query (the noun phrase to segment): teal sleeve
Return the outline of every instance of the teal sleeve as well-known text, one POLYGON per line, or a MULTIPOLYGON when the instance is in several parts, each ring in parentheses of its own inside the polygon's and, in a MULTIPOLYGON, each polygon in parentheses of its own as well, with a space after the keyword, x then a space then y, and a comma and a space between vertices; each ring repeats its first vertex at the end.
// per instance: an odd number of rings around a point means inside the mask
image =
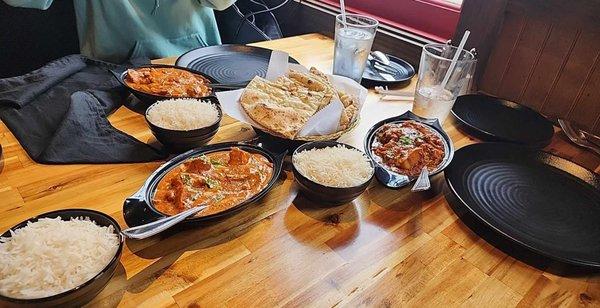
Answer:
POLYGON ((212 8, 219 11, 227 9, 230 6, 235 3, 236 0, 199 0, 200 4, 204 6, 212 8))
POLYGON ((14 7, 31 8, 44 10, 48 9, 51 5, 53 1, 54 0, 3 0, 5 3, 9 5, 14 7))

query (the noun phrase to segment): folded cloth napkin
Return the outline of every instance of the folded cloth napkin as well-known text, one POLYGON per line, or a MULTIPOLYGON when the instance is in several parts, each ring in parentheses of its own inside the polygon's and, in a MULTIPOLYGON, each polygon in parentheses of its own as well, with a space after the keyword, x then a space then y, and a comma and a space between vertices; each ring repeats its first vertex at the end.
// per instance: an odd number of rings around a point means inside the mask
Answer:
POLYGON ((114 128, 107 119, 108 115, 124 103, 128 94, 108 70, 125 70, 127 65, 118 65, 89 59, 81 55, 70 55, 51 62, 39 69, 22 76, 0 79, 0 118, 16 137, 32 159, 38 163, 57 164, 80 163, 113 163, 144 162, 157 160, 167 157, 164 153, 114 128))

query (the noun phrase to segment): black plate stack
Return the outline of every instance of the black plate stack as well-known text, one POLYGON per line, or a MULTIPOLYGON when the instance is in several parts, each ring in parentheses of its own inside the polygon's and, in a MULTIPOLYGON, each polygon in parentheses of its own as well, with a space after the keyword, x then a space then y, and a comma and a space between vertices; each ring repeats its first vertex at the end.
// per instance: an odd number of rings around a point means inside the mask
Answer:
POLYGON ((489 241, 510 254, 529 255, 542 262, 531 265, 544 266, 555 263, 596 270, 600 269, 600 185, 600 176, 574 163, 548 153, 534 150, 517 144, 501 143, 482 143, 464 147, 456 151, 453 162, 445 171, 447 183, 455 197, 448 201, 466 224, 489 241))

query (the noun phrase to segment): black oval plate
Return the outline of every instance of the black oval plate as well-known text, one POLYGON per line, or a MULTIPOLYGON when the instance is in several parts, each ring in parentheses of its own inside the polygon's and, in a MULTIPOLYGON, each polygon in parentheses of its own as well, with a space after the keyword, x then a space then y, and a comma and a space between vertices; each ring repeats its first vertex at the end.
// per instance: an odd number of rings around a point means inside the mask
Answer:
POLYGON ((404 60, 391 55, 387 55, 390 60, 390 66, 398 71, 394 74, 382 72, 374 67, 370 61, 367 61, 362 77, 361 83, 368 87, 380 85, 385 86, 393 86, 410 80, 415 74, 415 69, 411 64, 404 60), (386 74, 393 80, 388 80, 381 74, 386 74))
POLYGON ((283 161, 287 152, 277 155, 258 146, 242 143, 232 142, 209 145, 188 151, 175 157, 161 166, 151 174, 142 187, 132 196, 126 199, 124 203, 123 210, 124 218, 128 226, 132 227, 155 221, 166 216, 153 207, 151 200, 157 185, 166 174, 168 172, 187 159, 208 153, 227 150, 233 147, 237 147, 248 152, 255 153, 265 156, 269 161, 273 163, 273 172, 272 177, 265 188, 252 197, 236 206, 221 212, 206 216, 198 217, 192 217, 185 220, 186 223, 199 223, 209 221, 229 215, 241 210, 250 204, 262 198, 275 184, 283 168, 283 161))
MULTIPOLYGON (((187 67, 202 72, 209 75, 221 83, 237 83, 251 80, 256 76, 265 77, 270 59, 272 50, 264 48, 242 45, 216 45, 194 49, 180 56, 176 62, 176 66, 187 67)), ((290 63, 298 63, 296 60, 290 57, 290 63)))
POLYGON ((401 115, 380 121, 370 128, 365 137, 364 146, 366 155, 374 162, 375 170, 375 176, 380 183, 388 188, 397 189, 406 186, 417 179, 417 177, 410 177, 405 175, 399 174, 387 169, 385 166, 381 165, 373 155, 372 150, 372 146, 377 130, 385 124, 390 123, 402 122, 410 120, 416 121, 429 127, 438 133, 443 139, 445 143, 445 156, 441 165, 435 171, 430 173, 430 176, 434 176, 444 170, 451 162, 454 154, 454 149, 452 141, 446 132, 442 128, 438 120, 436 119, 429 119, 420 117, 414 114, 410 111, 408 111, 401 115))
POLYGON ((508 242, 517 249, 524 248, 544 258, 576 266, 600 269, 600 187, 600 176, 574 163, 548 153, 509 143, 482 143, 464 147, 456 151, 454 160, 444 172, 448 186, 458 201, 450 203, 462 220, 477 220, 485 230, 474 230, 493 234, 490 242, 508 242))
POLYGON ((549 144, 554 133, 554 131, 552 123, 536 111, 522 105, 509 101, 485 95, 476 94, 472 95, 466 95, 458 97, 452 109, 452 113, 464 127, 480 139, 494 141, 506 141, 540 148, 549 144))

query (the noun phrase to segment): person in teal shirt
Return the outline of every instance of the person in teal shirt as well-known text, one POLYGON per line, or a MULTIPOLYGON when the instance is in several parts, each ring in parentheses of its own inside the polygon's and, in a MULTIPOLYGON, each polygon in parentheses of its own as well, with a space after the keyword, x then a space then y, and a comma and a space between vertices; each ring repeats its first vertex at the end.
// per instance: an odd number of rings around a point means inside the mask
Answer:
MULTIPOLYGON (((122 62, 130 58, 147 57, 152 59, 179 55, 191 49, 206 46, 221 44, 213 9, 223 10, 233 4, 236 0, 169 0, 161 2, 157 0, 73 0, 81 54, 91 58, 118 63, 122 62)), ((2 0, 7 4, 16 7, 34 8, 44 10, 50 7, 54 0, 2 0)))

